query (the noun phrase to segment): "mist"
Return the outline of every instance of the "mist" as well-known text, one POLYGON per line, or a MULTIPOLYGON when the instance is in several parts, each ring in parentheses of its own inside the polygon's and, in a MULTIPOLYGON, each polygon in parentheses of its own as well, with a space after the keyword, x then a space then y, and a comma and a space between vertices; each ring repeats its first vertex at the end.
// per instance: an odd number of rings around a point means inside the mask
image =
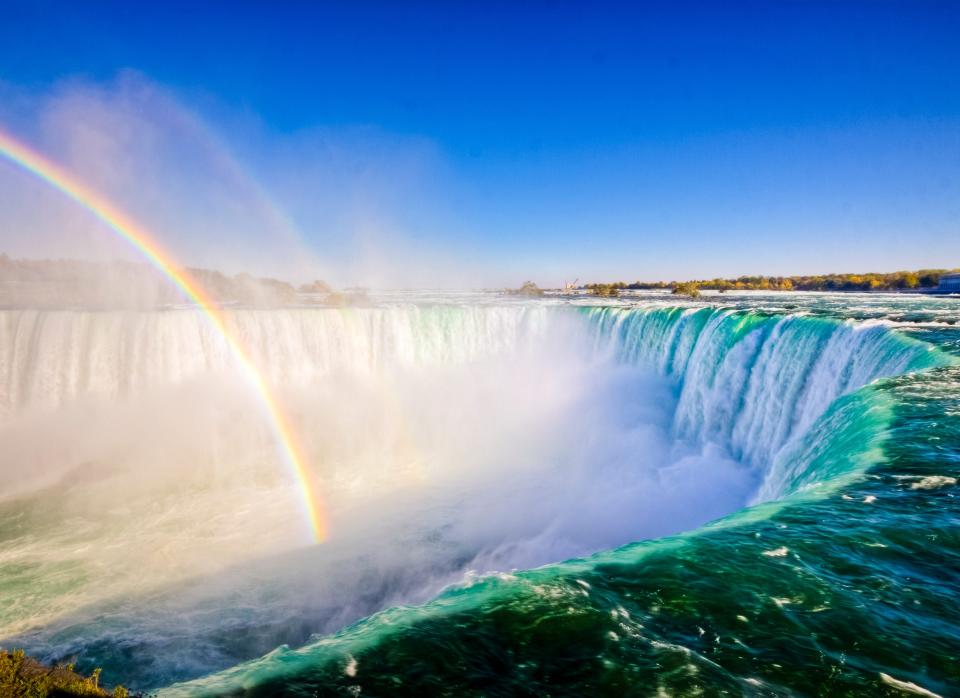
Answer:
MULTIPOLYGON (((0 285, 0 461, 0 560, 16 570, 14 603, 0 610, 0 639, 51 662, 81 656, 116 666, 120 680, 149 688, 223 669, 286 644, 300 645, 390 606, 421 603, 476 576, 536 567, 698 527, 755 501, 773 458, 840 394, 872 380, 886 363, 849 358, 867 339, 848 330, 798 328, 803 361, 760 329, 741 342, 719 311, 704 325, 676 316, 633 315, 636 360, 624 361, 617 343, 623 318, 494 295, 462 304, 452 296, 417 304, 401 298, 358 304, 311 303, 291 286, 230 275, 243 270, 295 282, 323 279, 339 286, 470 286, 498 278, 487 259, 470 255, 469 223, 434 200, 438 192, 458 194, 442 151, 426 137, 390 134, 362 125, 278 133, 199 94, 188 101, 134 72, 108 82, 66 81, 41 94, 22 93, 0 106, 0 119, 155 233, 179 265, 208 268, 193 271, 224 305, 225 334, 85 211, 16 168, 0 165, 0 248, 15 256, 75 258, 93 263, 2 261, 8 277, 0 285), (228 342, 239 344, 289 421, 329 526, 329 539, 315 544, 298 476, 286 464, 260 394, 251 389, 228 342), (677 347, 692 352, 689 390, 667 364, 677 347), (737 409, 729 395, 750 385, 769 414, 737 409), (783 389, 798 390, 808 369, 819 387, 784 402, 783 389), (751 383, 755 355, 765 367, 751 383), (835 357, 812 372, 822 352, 835 357), (458 239, 456 250, 444 242, 445 231, 458 239)), ((776 482, 762 496, 779 496, 776 482)))
MULTIPOLYGON (((195 313, 70 313, 45 319, 44 353, 2 361, 19 388, 1 426, 0 478, 15 484, 0 503, 3 559, 25 565, 25 578, 35 581, 0 618, 0 634, 55 659, 119 640, 140 658, 135 669, 143 686, 191 676, 328 632, 390 605, 426 601, 444 587, 478 574, 528 568, 694 527, 744 506, 757 486, 756 473, 713 446, 677 440, 672 432, 675 386, 649 369, 626 366, 595 346, 584 317, 540 307, 331 311, 236 311, 230 320, 271 382, 298 434, 329 519, 330 541, 312 546, 297 481, 284 469, 258 400, 235 375, 229 356, 195 313), (71 351, 55 350, 54 336, 74 337, 71 351), (233 628, 245 640, 224 645, 224 629, 233 628), (163 647, 162 667, 150 662, 163 647)), ((34 336, 26 311, 4 311, 2 321, 34 336)))
POLYGON ((148 689, 231 666, 285 644, 296 646, 327 635, 384 608, 425 602, 450 585, 470 584, 478 575, 510 573, 691 529, 747 506, 820 485, 809 469, 847 476, 876 458, 877 440, 835 427, 869 421, 882 434, 885 411, 864 398, 831 415, 840 398, 882 377, 942 364, 930 347, 879 324, 859 325, 799 314, 783 316, 707 307, 579 308, 492 294, 451 295, 417 304, 398 296, 367 307, 231 307, 223 312, 225 334, 196 308, 106 310, 9 308, 0 310, 0 476, 6 484, 0 503, 0 552, 13 602, 0 606, 0 639, 51 662, 76 657, 115 669, 119 681, 148 689), (328 521, 327 540, 316 544, 299 479, 286 462, 259 391, 252 390, 225 336, 240 344, 287 419, 328 521), (853 447, 827 463, 817 446, 832 432, 853 447))
MULTIPOLYGON (((449 164, 435 144, 421 135, 388 134, 370 125, 318 126, 287 132, 273 131, 252 114, 223 105, 207 94, 179 94, 135 71, 123 71, 107 82, 68 77, 40 91, 0 81, 0 124, 9 134, 55 161, 154 235, 179 266, 208 268, 231 274, 245 272, 301 283, 320 278, 341 287, 475 287, 511 281, 474 263, 451 199, 449 164)), ((137 253, 71 200, 7 162, 0 162, 0 251, 17 258, 139 261, 137 253)))

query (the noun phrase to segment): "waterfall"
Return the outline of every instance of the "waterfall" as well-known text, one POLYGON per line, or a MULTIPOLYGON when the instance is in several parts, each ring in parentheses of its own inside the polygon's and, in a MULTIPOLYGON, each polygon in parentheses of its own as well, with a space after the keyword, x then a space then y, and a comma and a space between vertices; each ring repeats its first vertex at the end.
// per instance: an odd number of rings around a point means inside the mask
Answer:
MULTIPOLYGON (((621 362, 652 369, 674 381, 679 392, 673 424, 677 437, 719 443, 736 458, 758 466, 772 462, 785 446, 800 437, 838 398, 880 378, 932 366, 939 360, 932 348, 880 326, 804 316, 707 308, 593 308, 582 312, 543 307, 407 306, 386 308, 337 310, 323 309, 239 310, 227 312, 227 324, 273 385, 302 385, 339 370, 372 374, 395 367, 457 365, 522 352, 554 352, 560 344, 589 341, 594 355, 612 352, 621 362)), ((230 370, 232 357, 221 335, 197 311, 115 312, 0 310, 0 415, 29 407, 58 407, 83 394, 125 398, 156 385, 175 384, 206 373, 222 373, 230 370)))
POLYGON ((932 346, 903 336, 880 324, 863 324, 801 315, 779 315, 756 311, 717 309, 637 309, 598 308, 585 311, 595 326, 595 346, 607 346, 624 362, 653 366, 675 381, 679 397, 673 424, 678 437, 717 442, 738 459, 759 467, 770 466, 786 448, 804 435, 838 398, 879 379, 942 364, 947 360, 932 346))
MULTIPOLYGON (((178 383, 200 374, 229 371, 233 358, 221 334, 198 312, 189 310, 134 312, 0 310, 0 410, 8 413, 30 406, 59 406, 80 395, 129 396, 152 386, 178 383)), ((267 310, 237 310, 226 313, 228 331, 239 339, 272 384, 302 383, 337 370, 371 373, 388 367, 463 363, 529 347, 543 338, 549 313, 545 308, 408 308, 329 310, 303 309, 267 310)))
POLYGON ((232 354, 218 331, 196 310, 107 312, 0 310, 0 428, 5 447, 0 466, 11 485, 0 504, 0 557, 21 575, 15 604, 0 605, 0 632, 54 661, 91 647, 110 656, 113 632, 133 634, 141 658, 164 655, 162 663, 134 662, 147 686, 198 675, 268 651, 280 641, 301 644, 313 633, 327 634, 389 605, 424 601, 468 572, 528 568, 696 528, 756 501, 776 499, 867 466, 887 423, 871 381, 947 362, 943 354, 884 325, 767 312, 711 308, 577 308, 519 304, 504 307, 452 305, 333 309, 228 310, 225 324, 282 399, 330 509, 332 539, 325 546, 301 546, 297 484, 287 480, 255 402, 233 378, 232 354), (223 642, 233 626, 248 629, 243 647, 223 642), (190 645, 179 635, 189 619, 190 645))

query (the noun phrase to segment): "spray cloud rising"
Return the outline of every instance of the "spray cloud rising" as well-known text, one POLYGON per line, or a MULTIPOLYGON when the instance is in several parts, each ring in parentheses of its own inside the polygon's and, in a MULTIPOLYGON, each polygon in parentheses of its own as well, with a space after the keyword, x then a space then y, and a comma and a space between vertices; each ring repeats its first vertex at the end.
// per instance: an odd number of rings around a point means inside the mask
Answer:
POLYGON ((4 560, 23 566, 24 593, 2 619, 4 634, 52 657, 122 641, 135 647, 145 685, 191 676, 335 629, 388 605, 422 601, 468 573, 525 568, 691 528, 744 506, 758 493, 778 497, 791 479, 783 457, 836 398, 872 379, 921 365, 929 353, 879 327, 858 330, 842 324, 741 315, 715 310, 589 311, 521 304, 504 306, 395 306, 359 310, 309 309, 237 310, 227 314, 236 334, 275 387, 303 440, 304 450, 328 506, 332 538, 325 546, 306 546, 296 487, 277 466, 276 450, 256 406, 234 378, 224 343, 194 311, 155 312, 3 311, 2 379, 11 389, 4 409, 2 475, 20 490, 3 504, 4 560), (717 411, 734 396, 747 394, 771 407, 763 413, 717 411), (775 402, 803 373, 817 379, 790 401, 775 402))

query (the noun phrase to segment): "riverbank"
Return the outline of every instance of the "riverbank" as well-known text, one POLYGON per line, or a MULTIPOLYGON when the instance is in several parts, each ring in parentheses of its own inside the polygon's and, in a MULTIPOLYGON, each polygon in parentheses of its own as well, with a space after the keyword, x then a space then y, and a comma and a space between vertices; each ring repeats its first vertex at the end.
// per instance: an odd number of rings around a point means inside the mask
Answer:
POLYGON ((74 671, 72 665, 48 667, 26 655, 21 649, 10 652, 0 649, 0 697, 5 698, 18 698, 22 696, 33 698, 43 698, 47 696, 68 697, 76 696, 126 698, 130 695, 124 687, 118 686, 109 691, 100 686, 100 669, 95 670, 89 678, 74 671))

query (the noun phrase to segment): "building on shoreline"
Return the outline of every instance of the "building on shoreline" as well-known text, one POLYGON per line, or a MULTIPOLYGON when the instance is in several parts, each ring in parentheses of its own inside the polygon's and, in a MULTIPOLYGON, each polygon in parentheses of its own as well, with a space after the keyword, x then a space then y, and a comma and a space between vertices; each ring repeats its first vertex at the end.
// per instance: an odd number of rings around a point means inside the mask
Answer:
POLYGON ((954 273, 952 274, 945 274, 940 277, 937 292, 960 293, 960 273, 954 273))

